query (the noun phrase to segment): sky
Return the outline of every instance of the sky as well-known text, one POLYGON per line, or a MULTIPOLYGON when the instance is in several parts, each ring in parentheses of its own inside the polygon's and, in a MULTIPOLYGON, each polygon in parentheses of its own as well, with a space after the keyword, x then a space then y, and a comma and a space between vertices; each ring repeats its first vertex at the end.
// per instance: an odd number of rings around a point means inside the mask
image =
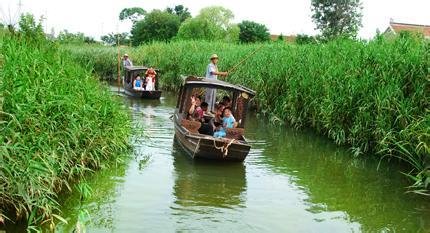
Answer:
MULTIPOLYGON (((59 0, 0 0, 0 20, 7 23, 17 21, 16 13, 30 12, 38 18, 43 15, 45 19, 43 25, 47 33, 52 33, 52 28, 57 35, 59 31, 66 29, 70 32, 81 32, 98 40, 100 36, 112 32, 130 32, 131 22, 119 22, 118 17, 119 13, 123 8, 132 7, 140 7, 148 11, 155 9, 163 9, 181 4, 188 8, 194 17, 201 9, 208 6, 222 6, 232 10, 235 16, 234 22, 238 23, 243 20, 250 20, 265 24, 271 33, 287 35, 304 34, 315 35, 317 32, 311 18, 310 0, 267 0, 261 1, 239 0, 184 0, 180 1, 174 0, 77 0, 70 1, 59 0)), ((366 39, 374 36, 377 30, 384 31, 388 26, 390 19, 398 22, 430 25, 430 0, 361 0, 363 5, 363 17, 362 22, 363 26, 359 32, 359 36, 366 39)))

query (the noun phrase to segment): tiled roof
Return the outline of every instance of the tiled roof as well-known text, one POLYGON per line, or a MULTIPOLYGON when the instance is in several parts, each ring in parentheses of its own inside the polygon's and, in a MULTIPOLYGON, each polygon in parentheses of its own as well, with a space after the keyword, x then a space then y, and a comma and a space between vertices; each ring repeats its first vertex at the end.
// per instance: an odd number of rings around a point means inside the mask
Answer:
POLYGON ((430 25, 409 24, 404 23, 390 22, 390 26, 395 33, 398 33, 402 31, 418 32, 423 33, 424 36, 426 37, 430 37, 430 25))

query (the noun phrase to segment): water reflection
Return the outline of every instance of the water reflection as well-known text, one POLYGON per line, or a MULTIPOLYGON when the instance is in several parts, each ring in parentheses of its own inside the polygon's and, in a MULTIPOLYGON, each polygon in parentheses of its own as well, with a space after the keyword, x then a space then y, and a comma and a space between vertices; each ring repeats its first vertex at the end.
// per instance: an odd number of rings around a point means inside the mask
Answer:
POLYGON ((232 208, 243 207, 245 197, 246 185, 245 166, 241 163, 225 163, 201 160, 192 160, 187 158, 185 153, 176 142, 172 153, 174 157, 174 166, 175 180, 174 191, 175 199, 174 203, 178 205, 178 209, 193 207, 202 207, 207 206, 225 208, 232 208))
POLYGON ((316 215, 315 221, 325 221, 324 213, 343 212, 347 221, 360 223, 360 230, 364 232, 424 232, 430 228, 430 203, 422 197, 405 194, 404 188, 407 184, 404 176, 399 173, 400 166, 383 162, 377 171, 378 160, 372 158, 366 159, 362 158, 354 159, 346 149, 337 147, 327 140, 310 133, 287 130, 268 126, 263 122, 255 119, 250 121, 250 130, 247 136, 261 142, 256 144, 256 148, 264 152, 256 159, 248 161, 258 166, 265 166, 279 174, 284 174, 292 177, 292 182, 299 186, 308 196, 304 201, 308 206, 306 210, 316 215), (264 140, 268 143, 260 143, 264 140))
POLYGON ((72 232, 75 228, 80 210, 88 211, 91 218, 91 226, 95 229, 115 229, 115 200, 123 187, 125 172, 128 166, 117 166, 109 169, 104 169, 99 171, 94 175, 88 177, 87 182, 93 190, 91 196, 81 203, 79 193, 77 192, 72 193, 71 196, 65 195, 65 199, 60 201, 63 207, 62 212, 62 216, 66 216, 68 223, 67 225, 60 223, 57 228, 57 232, 72 232))

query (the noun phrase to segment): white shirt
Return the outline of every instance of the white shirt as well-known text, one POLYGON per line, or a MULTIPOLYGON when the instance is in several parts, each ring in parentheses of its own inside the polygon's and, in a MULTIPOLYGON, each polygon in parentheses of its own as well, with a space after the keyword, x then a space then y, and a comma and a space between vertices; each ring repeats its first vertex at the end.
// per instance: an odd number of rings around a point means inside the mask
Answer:
POLYGON ((217 75, 213 74, 213 73, 218 71, 217 66, 211 62, 208 66, 206 72, 206 78, 211 79, 217 79, 217 75))

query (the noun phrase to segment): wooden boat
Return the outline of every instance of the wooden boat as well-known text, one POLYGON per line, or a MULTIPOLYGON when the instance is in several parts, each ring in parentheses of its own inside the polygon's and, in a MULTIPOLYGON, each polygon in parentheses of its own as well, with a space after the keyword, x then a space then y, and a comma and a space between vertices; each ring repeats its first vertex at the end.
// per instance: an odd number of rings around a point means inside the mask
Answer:
POLYGON ((222 81, 203 78, 191 77, 185 78, 179 94, 174 116, 173 119, 175 127, 175 138, 186 152, 193 158, 200 158, 227 161, 243 161, 249 153, 251 147, 244 136, 244 129, 247 106, 249 101, 255 94, 255 92, 243 86, 235 85, 222 81), (211 135, 199 134, 198 129, 202 126, 202 122, 187 120, 188 112, 191 105, 191 95, 201 94, 206 88, 220 89, 232 94, 232 99, 231 110, 238 124, 237 128, 227 129, 227 136, 224 138, 216 138, 211 135))
POLYGON ((129 67, 124 67, 124 72, 123 87, 126 94, 133 97, 147 99, 158 99, 161 97, 161 93, 162 93, 158 88, 159 70, 155 69, 156 73, 155 84, 155 90, 151 91, 143 90, 137 90, 133 89, 133 83, 134 79, 138 74, 144 80, 145 76, 145 72, 149 69, 148 67, 138 66, 133 66, 129 67))

